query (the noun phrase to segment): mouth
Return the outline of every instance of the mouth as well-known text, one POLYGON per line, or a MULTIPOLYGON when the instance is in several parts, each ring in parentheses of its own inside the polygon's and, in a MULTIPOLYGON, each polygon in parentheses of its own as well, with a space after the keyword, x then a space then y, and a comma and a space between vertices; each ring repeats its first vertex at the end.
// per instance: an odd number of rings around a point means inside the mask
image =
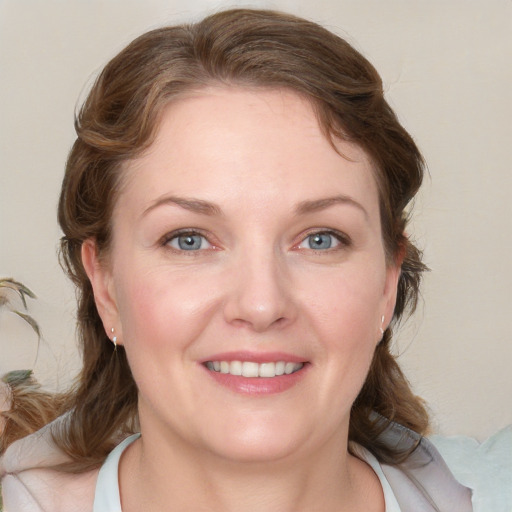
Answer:
POLYGON ((204 364, 206 368, 212 372, 235 376, 240 376, 248 378, 272 378, 295 373, 305 367, 303 362, 280 361, 272 362, 264 362, 260 363, 252 361, 248 361, 234 360, 230 361, 222 360, 206 361, 204 364))

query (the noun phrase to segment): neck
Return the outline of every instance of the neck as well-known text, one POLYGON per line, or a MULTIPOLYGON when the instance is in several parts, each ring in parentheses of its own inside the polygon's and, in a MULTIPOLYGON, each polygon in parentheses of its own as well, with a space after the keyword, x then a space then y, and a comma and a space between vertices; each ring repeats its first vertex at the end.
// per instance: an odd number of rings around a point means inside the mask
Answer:
POLYGON ((120 476, 123 511, 142 510, 149 512, 168 510, 218 511, 227 512, 253 512, 269 509, 281 512, 304 512, 314 510, 329 512, 360 511, 371 512, 383 509, 383 499, 380 484, 371 468, 348 453, 346 436, 338 436, 306 457, 298 452, 279 460, 261 462, 231 461, 211 453, 199 452, 195 447, 154 436, 145 436, 143 431, 143 436, 129 447, 121 459, 120 476))

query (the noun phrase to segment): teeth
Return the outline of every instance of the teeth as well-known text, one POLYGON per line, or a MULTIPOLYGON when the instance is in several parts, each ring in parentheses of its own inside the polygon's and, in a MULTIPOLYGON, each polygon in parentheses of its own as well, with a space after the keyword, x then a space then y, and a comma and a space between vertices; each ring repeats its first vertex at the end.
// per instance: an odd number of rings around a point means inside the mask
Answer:
POLYGON ((285 374, 288 374, 286 375, 293 373, 295 370, 295 364, 293 363, 287 362, 285 365, 285 374))
POLYGON ((265 378, 270 378, 283 375, 289 375, 301 369, 305 365, 302 363, 297 363, 281 361, 275 362, 258 363, 247 361, 207 361, 206 366, 209 370, 226 374, 230 374, 236 376, 242 376, 250 378, 254 378, 258 377, 265 378))
POLYGON ((283 375, 285 371, 285 367, 286 363, 284 361, 280 361, 275 364, 275 374, 279 376, 279 375, 283 375))
POLYGON ((258 363, 252 362, 243 362, 242 365, 242 376, 247 377, 258 377, 258 367, 259 367, 258 363))
POLYGON ((243 374, 243 364, 239 361, 232 361, 229 366, 230 366, 230 374, 239 376, 243 374))
POLYGON ((259 367, 259 371, 258 373, 259 377, 273 377, 276 375, 275 370, 275 363, 271 362, 269 363, 262 363, 259 367))

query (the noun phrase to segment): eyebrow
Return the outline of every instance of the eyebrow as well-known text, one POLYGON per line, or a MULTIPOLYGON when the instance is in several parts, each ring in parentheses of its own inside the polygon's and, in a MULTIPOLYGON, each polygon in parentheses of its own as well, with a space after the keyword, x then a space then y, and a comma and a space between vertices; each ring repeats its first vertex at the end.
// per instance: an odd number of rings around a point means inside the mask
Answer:
POLYGON ((160 206, 165 205, 176 205, 187 210, 200 214, 211 216, 220 216, 222 213, 220 208, 216 205, 207 201, 197 199, 177 197, 178 196, 166 196, 158 199, 145 209, 142 216, 146 215, 151 211, 160 206))
POLYGON ((298 214, 304 214, 311 213, 323 210, 338 204, 345 204, 353 206, 359 209, 364 215, 367 220, 368 218, 368 212, 361 204, 349 196, 341 195, 336 195, 336 196, 314 200, 303 201, 299 203, 296 209, 298 214))
MULTIPOLYGON (((158 207, 164 205, 175 205, 198 214, 213 216, 221 216, 222 212, 221 208, 215 204, 204 200, 174 196, 165 196, 158 199, 149 206, 142 214, 144 216, 158 207)), ((295 210, 297 214, 302 215, 323 210, 338 204, 347 204, 358 208, 364 215, 367 220, 369 214, 362 205, 351 197, 343 195, 338 195, 332 197, 303 201, 298 204, 295 210)))

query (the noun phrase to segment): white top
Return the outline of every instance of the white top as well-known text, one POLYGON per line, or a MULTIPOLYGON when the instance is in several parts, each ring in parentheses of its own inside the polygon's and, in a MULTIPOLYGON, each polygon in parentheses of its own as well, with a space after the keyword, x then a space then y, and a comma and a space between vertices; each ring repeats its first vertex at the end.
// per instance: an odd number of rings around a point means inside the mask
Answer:
MULTIPOLYGON (((118 471, 119 461, 124 449, 136 439, 137 435, 127 438, 109 455, 101 468, 75 474, 57 471, 51 468, 71 462, 70 458, 56 446, 52 436, 52 429, 67 419, 65 414, 39 431, 11 444, 0 458, 0 476, 5 510, 11 512, 121 512, 118 471)), ((401 425, 389 421, 375 413, 373 417, 377 423, 382 422, 383 430, 375 441, 395 452, 410 453, 404 461, 394 464, 379 463, 371 453, 355 443, 351 444, 351 452, 370 465, 379 479, 383 490, 387 512, 435 512, 510 511, 510 507, 497 505, 494 496, 490 496, 491 501, 479 501, 480 508, 472 507, 472 490, 456 480, 437 449, 429 440, 401 425)), ((507 473, 500 467, 497 488, 500 495, 510 486, 500 473, 507 473)), ((469 460, 467 471, 476 474, 481 470, 481 465, 469 460)), ((503 453, 509 454, 505 446, 503 453)), ((505 454, 506 466, 509 460, 505 454)))
MULTIPOLYGON (((138 434, 134 434, 123 441, 110 453, 100 469, 96 485, 93 512, 122 512, 119 488, 118 471, 120 458, 124 450, 134 441, 141 436, 138 434)), ((385 512, 401 512, 401 510, 391 486, 386 478, 378 461, 373 454, 359 445, 352 445, 355 455, 372 467, 378 477, 382 487, 385 501, 385 512)))

